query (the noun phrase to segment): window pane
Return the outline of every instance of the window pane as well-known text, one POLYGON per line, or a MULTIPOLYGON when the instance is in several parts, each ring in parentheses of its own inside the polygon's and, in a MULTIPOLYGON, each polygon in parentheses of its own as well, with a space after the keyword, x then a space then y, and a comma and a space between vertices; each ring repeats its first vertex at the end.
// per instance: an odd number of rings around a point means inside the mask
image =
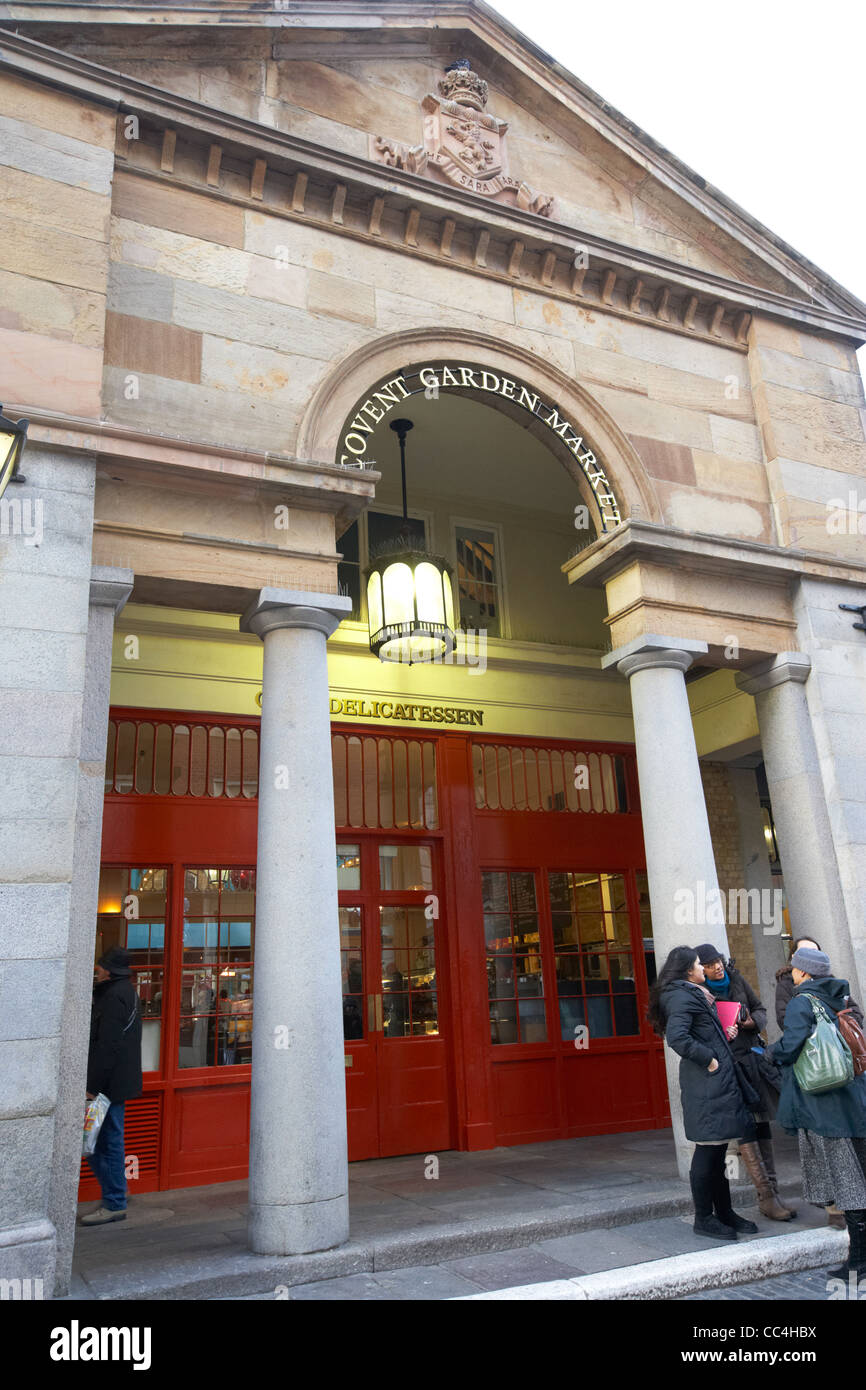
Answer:
POLYGON ((438 1013, 437 996, 434 990, 413 991, 410 996, 411 1018, 411 1031, 413 1036, 438 1034, 438 1013))
POLYGON ((518 1042, 517 1017, 517 1005, 513 1002, 499 1002, 491 1006, 490 1013, 491 1040, 492 1044, 508 1044, 518 1042))
POLYGON ((559 1005, 560 1011, 560 1033, 562 1040, 567 1040, 574 1043, 577 1037, 578 1030, 586 1026, 585 1004, 581 996, 561 997, 559 1005))
POLYGON ((627 911, 625 881, 623 876, 602 874, 599 881, 603 907, 605 911, 627 911))
POLYGON ((436 995, 435 922, 427 918, 422 907, 382 907, 380 911, 380 931, 381 937, 383 1030, 385 1038, 430 1035, 438 1032, 438 1013, 436 995))
POLYGON ((360 890, 361 884, 360 851, 360 844, 337 844, 337 871, 338 889, 347 890, 360 890))
MULTIPOLYGON (((361 907, 340 906, 339 919, 343 998, 343 1028, 345 1040, 361 1039, 364 1035, 364 991, 361 919, 361 907)), ((353 847, 341 846, 345 850, 353 847)))
POLYGON ((507 875, 503 872, 496 872, 484 871, 482 875, 482 904, 485 912, 508 912, 509 906, 507 875))
POLYGON ((496 539, 494 531, 460 525, 456 529, 456 543, 457 573, 461 625, 465 628, 484 630, 491 636, 499 635, 498 570, 496 556, 496 539))
POLYGON ((521 872, 512 872, 510 876, 510 886, 513 909, 518 912, 536 913, 536 904, 535 877, 533 873, 521 872))
POLYGON ((576 946, 578 942, 578 932, 577 923, 573 916, 569 913, 553 912, 552 917, 554 946, 576 946))
POLYGON ((513 958, 509 951, 508 955, 487 958, 488 986, 488 997, 493 998, 513 998, 515 994, 514 979, 514 967, 513 958))
POLYGON ((510 916, 503 914, 485 914, 484 919, 486 946, 488 952, 497 953, 505 951, 510 953, 512 941, 510 916))
POLYGON ((493 1045, 546 1040, 546 1025, 539 925, 536 903, 535 875, 530 872, 514 871, 507 874, 494 871, 483 871, 482 885, 491 1033, 493 1045))
POLYGON ((430 846, 402 845, 379 845, 379 858, 380 888, 390 891, 404 890, 430 892, 432 888, 432 854, 430 846))
POLYGON ((542 1000, 521 1000, 519 1004, 520 1038, 521 1042, 531 1042, 546 1041, 547 1034, 545 1016, 545 1007, 542 1000))
POLYGON ((537 916, 531 917, 517 917, 514 922, 513 929, 515 943, 525 946, 537 944, 540 938, 539 929, 539 922, 537 916))
POLYGON ((360 617, 361 576, 359 558, 359 526, 356 520, 338 540, 338 550, 343 554, 343 559, 338 565, 338 580, 352 600, 351 620, 358 621, 360 617))
POLYGON ((617 1036, 636 1035, 640 1033, 636 996, 632 994, 616 995, 613 1000, 614 1016, 617 1036))
POLYGON ((253 974, 252 963, 255 935, 255 869, 238 867, 226 868, 209 867, 187 869, 184 876, 183 968, 181 982, 178 1064, 180 1068, 251 1064, 252 1049, 253 974))
POLYGON ((543 996, 543 984, 541 970, 541 960, 539 955, 521 955, 515 957, 515 974, 516 992, 518 996, 543 996))
POLYGON ((148 793, 152 791, 154 764, 154 752, 155 734, 154 725, 150 723, 139 724, 136 755, 135 790, 141 793, 148 793))
POLYGON ((383 992, 383 1033, 386 1038, 402 1037, 410 1035, 410 1020, 409 993, 390 989, 383 992))
MULTIPOLYGON (((367 516, 369 555, 371 559, 386 547, 393 546, 400 541, 406 524, 400 515, 367 510, 367 516)), ((423 549, 426 543, 425 523, 419 519, 410 517, 408 523, 409 538, 423 549)))
POLYGON ((587 1017, 586 1021, 589 1032, 590 1038, 610 1037, 614 1035, 610 997, 587 997, 586 1002, 587 1017))

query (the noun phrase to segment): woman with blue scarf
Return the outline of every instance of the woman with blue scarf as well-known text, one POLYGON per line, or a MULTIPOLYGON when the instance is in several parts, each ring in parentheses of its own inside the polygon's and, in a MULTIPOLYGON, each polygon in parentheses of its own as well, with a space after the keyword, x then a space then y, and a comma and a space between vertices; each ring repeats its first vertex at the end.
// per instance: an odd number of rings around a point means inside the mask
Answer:
POLYGON ((730 1044, 735 1063, 761 1098, 760 1107, 754 1112, 757 1134, 756 1142, 739 1144, 739 1151, 758 1195, 760 1212, 771 1220, 787 1221, 794 1218, 795 1211, 784 1206, 779 1199, 770 1121, 778 1106, 778 1085, 773 1074, 772 1064, 765 1063, 763 1057, 751 1050, 761 1046, 759 1035, 766 1025, 767 1012, 759 997, 730 960, 726 963, 718 949, 710 943, 697 947, 697 953, 705 974, 705 984, 716 1001, 728 1001, 740 1004, 737 1035, 730 1044))

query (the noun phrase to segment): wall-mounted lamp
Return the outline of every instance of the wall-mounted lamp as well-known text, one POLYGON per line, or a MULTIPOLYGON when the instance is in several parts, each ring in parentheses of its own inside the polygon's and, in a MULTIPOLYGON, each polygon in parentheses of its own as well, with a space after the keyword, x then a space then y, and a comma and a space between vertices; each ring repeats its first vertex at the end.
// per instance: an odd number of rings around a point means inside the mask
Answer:
POLYGON ((10 481, 25 482, 24 477, 17 471, 29 424, 27 419, 15 421, 2 416, 2 405, 0 405, 0 498, 10 481))

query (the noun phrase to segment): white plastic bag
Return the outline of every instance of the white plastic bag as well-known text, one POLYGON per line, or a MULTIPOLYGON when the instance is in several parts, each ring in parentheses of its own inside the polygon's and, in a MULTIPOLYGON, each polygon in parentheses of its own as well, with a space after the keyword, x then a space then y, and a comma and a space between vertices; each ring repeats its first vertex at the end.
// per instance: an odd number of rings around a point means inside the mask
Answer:
POLYGON ((100 1092, 94 1099, 90 1099, 86 1102, 83 1134, 82 1153, 85 1157, 93 1154, 100 1130, 111 1103, 110 1099, 104 1094, 100 1092))

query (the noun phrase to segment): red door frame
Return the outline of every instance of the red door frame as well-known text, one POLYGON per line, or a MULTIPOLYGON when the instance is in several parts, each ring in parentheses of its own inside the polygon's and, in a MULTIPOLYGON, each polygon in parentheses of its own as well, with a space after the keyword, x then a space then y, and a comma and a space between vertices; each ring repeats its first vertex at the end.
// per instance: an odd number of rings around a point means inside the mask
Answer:
MULTIPOLYGON (((446 1141, 437 1145, 415 1143, 415 1136, 407 1136, 405 1153, 455 1147, 457 1104, 455 1081, 455 1049, 453 1043, 454 1011, 450 991, 452 950, 449 938, 447 912, 441 912, 443 873, 443 834, 441 830, 369 829, 341 827, 337 832, 337 843, 359 842, 361 854, 361 890, 339 890, 340 906, 360 906, 362 917, 364 1000, 364 1038, 356 1040, 348 1039, 344 1043, 346 1055, 364 1062, 365 1081, 373 1073, 381 1084, 388 1084, 387 1065, 391 1058, 387 1051, 391 1043, 400 1050, 415 1048, 427 1041, 434 1044, 434 1038, 384 1039, 378 1025, 371 1030, 368 1003, 372 996, 381 995, 381 979, 372 970, 381 948, 378 944, 368 950, 368 943, 377 943, 378 931, 378 906, 421 906, 423 893, 399 890, 389 891, 379 889, 377 844, 406 844, 431 846, 434 890, 440 901, 440 913, 435 925, 435 952, 439 1029, 435 1042, 445 1047, 444 1078, 448 1118, 446 1141)), ((355 1148, 356 1158, 386 1156, 394 1151, 383 1134, 381 1108, 386 1102, 377 1085, 375 1154, 369 1138, 355 1148)), ((347 1074, 347 1085, 351 1087, 354 1079, 347 1074)), ((346 1070, 355 1071, 354 1064, 346 1070)))
MULTIPOLYGON (((451 1039, 449 1077, 453 1144, 462 1150, 487 1149, 497 1144, 493 1078, 503 1050, 490 1044, 480 868, 536 868, 544 906, 541 919, 549 933, 545 869, 590 867, 612 872, 626 870, 632 922, 639 922, 634 871, 645 867, 634 748, 627 744, 521 736, 357 723, 332 726, 332 733, 354 737, 401 736, 433 742, 436 756, 439 830, 374 830, 349 826, 335 827, 335 841, 421 841, 436 844, 441 918, 437 935, 437 971, 447 984, 441 1017, 451 1039), (576 748, 624 756, 629 810, 626 814, 477 810, 471 748, 477 742, 529 747, 576 748), (593 840, 592 854, 581 855, 580 841, 593 840)), ((103 831, 103 862, 145 867, 166 865, 170 870, 171 924, 183 922, 183 867, 255 867, 257 799, 108 792, 103 831)), ((161 1185, 188 1185, 197 1175, 171 1175, 177 1092, 195 1087, 249 1086, 250 1065, 178 1072, 175 1053, 179 1026, 182 931, 167 932, 161 1075, 145 1083, 145 1094, 162 1094, 161 1185)), ((260 718, 210 713, 116 707, 110 718, 258 730, 260 718)), ((666 1099, 660 1043, 643 1033, 637 1044, 611 1038, 606 1051, 658 1051, 658 1065, 653 1067, 653 1125, 661 1124, 666 1099)), ((508 1046, 514 1060, 549 1055, 560 1072, 563 1052, 557 1029, 552 1042, 508 1046)), ((199 1173, 198 1181, 229 1180, 247 1173, 241 1160, 209 1177, 199 1173)), ((551 937, 544 967, 546 997, 555 1008, 551 937)), ((642 1011, 647 987, 642 950, 637 950, 638 1006, 642 1011)), ((568 1132, 561 1117, 551 1137, 568 1132)))

